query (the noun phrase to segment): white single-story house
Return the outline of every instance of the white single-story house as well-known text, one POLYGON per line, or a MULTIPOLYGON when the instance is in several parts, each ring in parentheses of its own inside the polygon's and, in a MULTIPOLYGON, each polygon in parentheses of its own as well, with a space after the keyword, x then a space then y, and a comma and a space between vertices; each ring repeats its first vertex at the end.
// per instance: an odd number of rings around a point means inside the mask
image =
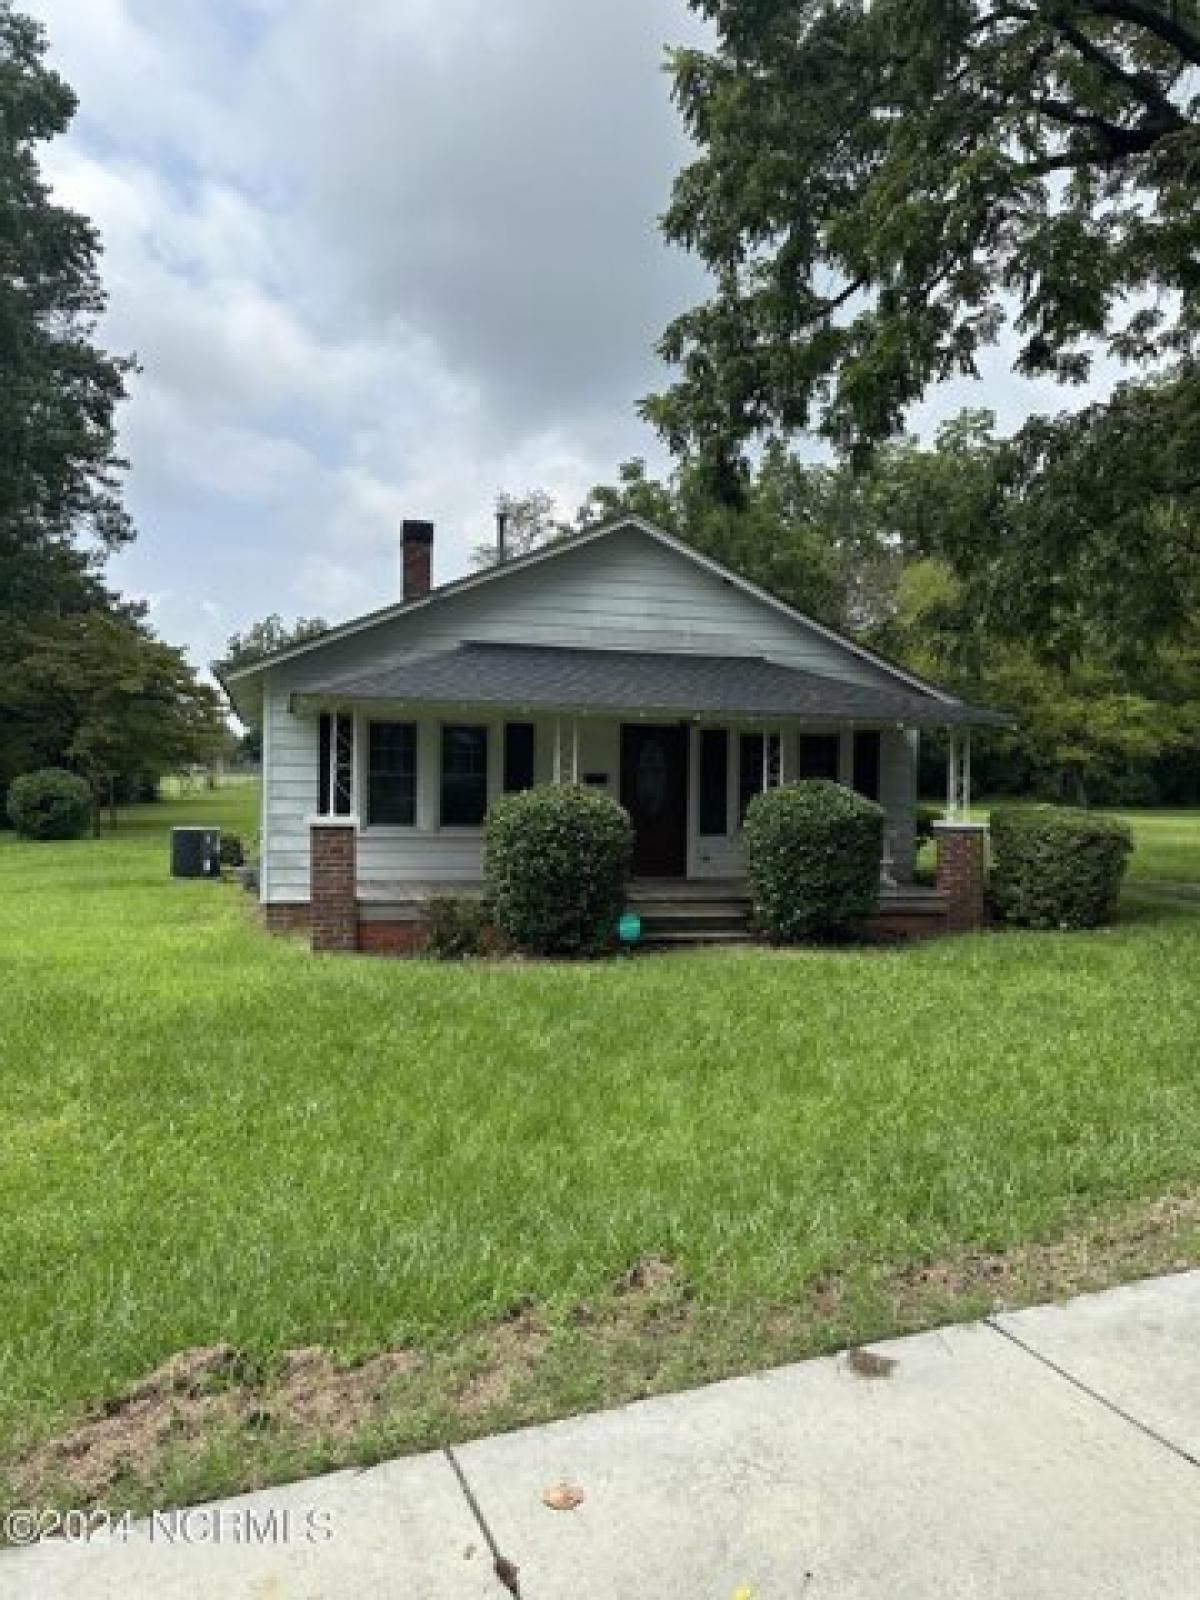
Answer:
POLYGON ((503 792, 544 783, 578 782, 606 791, 626 807, 634 825, 634 894, 713 918, 744 895, 741 829, 746 804, 762 788, 814 775, 839 780, 878 800, 887 813, 880 910, 907 915, 945 916, 947 890, 912 890, 918 742, 922 729, 947 729, 952 737, 951 816, 959 815, 969 779, 969 729, 1005 721, 878 657, 647 521, 630 516, 433 588, 431 523, 403 523, 401 600, 224 676, 238 716, 262 729, 261 899, 272 927, 311 926, 316 947, 403 948, 431 894, 478 894, 483 876, 483 822, 490 803, 503 792))

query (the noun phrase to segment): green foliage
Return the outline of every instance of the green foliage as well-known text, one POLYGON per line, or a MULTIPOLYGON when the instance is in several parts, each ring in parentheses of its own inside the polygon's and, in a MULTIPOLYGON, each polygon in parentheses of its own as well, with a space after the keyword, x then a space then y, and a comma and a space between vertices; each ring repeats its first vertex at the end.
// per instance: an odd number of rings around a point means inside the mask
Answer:
POLYGON ((667 328, 660 351, 681 372, 674 388, 644 405, 674 450, 704 454, 736 489, 736 452, 766 430, 786 436, 817 423, 838 444, 873 443, 898 431, 906 411, 934 382, 976 372, 979 354, 1008 325, 1019 339, 1016 366, 1025 375, 1084 381, 1095 347, 1140 364, 1194 349, 1200 318, 1195 261, 1200 242, 1196 178, 1200 123, 1194 71, 1200 64, 1198 1, 1025 0, 1020 4, 934 0, 691 0, 715 33, 715 46, 673 52, 674 95, 699 156, 678 176, 663 228, 669 241, 698 253, 712 275, 713 295, 667 328))
POLYGON ((750 800, 744 828, 746 862, 756 919, 768 936, 781 942, 847 935, 858 930, 878 905, 884 821, 883 808, 841 785, 827 780, 811 780, 764 791, 750 800))
POLYGON ((479 956, 485 953, 487 946, 487 922, 482 904, 478 900, 462 897, 434 897, 429 900, 424 908, 425 952, 436 959, 455 960, 479 956))
POLYGON ((107 355, 93 340, 106 300, 99 274, 100 240, 90 221, 55 203, 38 165, 38 146, 66 130, 76 109, 70 88, 45 65, 46 39, 40 26, 0 1, 0 790, 17 772, 64 764, 87 776, 95 794, 115 801, 136 780, 153 778, 181 760, 201 759, 219 744, 223 733, 214 693, 198 684, 181 654, 153 638, 142 622, 143 608, 120 601, 102 580, 104 558, 134 537, 121 500, 115 414, 134 363, 107 355))
POLYGON ((7 796, 7 812, 12 825, 23 837, 33 840, 55 840, 79 838, 90 830, 93 811, 92 793, 87 782, 72 772, 56 768, 49 768, 16 777, 9 786, 7 796))
POLYGON ((918 805, 916 811, 914 837, 917 852, 935 839, 934 824, 943 818, 944 812, 941 807, 926 805, 918 805))
POLYGON ((24 634, 24 653, 9 669, 4 688, 6 705, 89 779, 98 800, 117 801, 119 780, 131 776, 157 775, 208 759, 220 750, 228 737, 214 690, 198 682, 182 652, 153 638, 144 628, 121 617, 90 610, 24 634))
POLYGON ((1039 806, 997 809, 991 816, 992 846, 991 888, 995 907, 1003 920, 1015 926, 1039 929, 1080 929, 1100 926, 1112 920, 1129 855, 1134 847, 1130 827, 1119 819, 1077 810, 1039 806))
POLYGON ((632 831, 627 813, 608 796, 582 786, 544 787, 502 797, 492 808, 486 822, 485 879, 487 908, 498 929, 522 952, 547 956, 598 954, 611 940, 614 923, 623 906, 632 853, 632 831))
POLYGON ((223 672, 248 667, 263 658, 320 636, 328 630, 329 624, 320 617, 298 617, 294 623, 287 623, 277 614, 273 613, 228 638, 219 667, 223 672))
POLYGON ((101 249, 97 231, 86 218, 54 202, 37 163, 37 146, 66 131, 77 105, 71 89, 45 64, 46 40, 42 27, 1 0, 0 7, 0 271, 0 594, 11 604, 28 605, 55 583, 85 589, 92 562, 74 542, 82 533, 111 549, 133 536, 119 497, 114 413, 133 363, 108 356, 93 343, 94 328, 107 303, 97 270, 101 249))
POLYGON ((240 834, 222 831, 220 836, 219 855, 220 865, 225 868, 241 868, 245 863, 245 853, 243 841, 240 834))
POLYGON ((901 551, 879 525, 883 507, 871 504, 875 483, 843 470, 802 462, 775 443, 767 446, 753 471, 747 471, 736 506, 717 498, 701 464, 683 462, 667 482, 648 478, 642 459, 622 463, 617 484, 594 487, 576 517, 576 527, 586 529, 628 514, 641 515, 788 602, 834 627, 866 627, 886 615, 901 551))

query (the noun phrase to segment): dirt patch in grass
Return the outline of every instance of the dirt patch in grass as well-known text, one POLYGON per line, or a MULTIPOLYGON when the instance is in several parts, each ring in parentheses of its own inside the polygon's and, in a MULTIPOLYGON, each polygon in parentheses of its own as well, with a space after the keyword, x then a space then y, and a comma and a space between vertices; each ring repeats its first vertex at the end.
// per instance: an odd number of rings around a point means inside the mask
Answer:
POLYGON ((862 1347, 890 1336, 1200 1264, 1200 1191, 1164 1197, 1107 1220, 1084 1222, 1066 1238, 1002 1251, 972 1250, 900 1269, 865 1269, 811 1281, 787 1304, 726 1306, 703 1303, 680 1266, 655 1253, 642 1256, 592 1300, 553 1315, 529 1298, 516 1304, 503 1317, 452 1349, 386 1351, 357 1366, 340 1366, 323 1346, 289 1350, 264 1364, 225 1344, 181 1352, 75 1426, 29 1453, 6 1474, 23 1503, 145 1508, 187 1502, 345 1465, 364 1463, 842 1349, 852 1374, 879 1379, 888 1359, 862 1347))
POLYGON ((230 1344, 182 1350, 70 1431, 44 1444, 22 1465, 17 1483, 57 1482, 87 1501, 100 1500, 122 1481, 153 1482, 169 1458, 204 1448, 215 1433, 243 1430, 251 1434, 276 1430, 318 1435, 334 1441, 348 1442, 378 1412, 395 1380, 419 1369, 421 1358, 411 1351, 386 1352, 358 1366, 340 1368, 326 1350, 317 1346, 284 1351, 275 1371, 263 1371, 230 1344))

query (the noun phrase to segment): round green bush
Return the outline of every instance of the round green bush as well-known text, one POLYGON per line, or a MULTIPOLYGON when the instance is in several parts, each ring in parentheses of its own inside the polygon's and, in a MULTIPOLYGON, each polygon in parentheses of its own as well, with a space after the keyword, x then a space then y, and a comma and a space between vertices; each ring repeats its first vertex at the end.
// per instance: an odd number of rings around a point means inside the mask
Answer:
POLYGON ((23 837, 40 840, 80 838, 90 830, 93 811, 92 793, 86 781, 65 769, 47 768, 17 777, 10 784, 7 796, 7 811, 12 824, 23 837))
POLYGON ((762 931, 778 942, 843 936, 857 931, 878 906, 884 823, 883 808, 844 786, 829 780, 812 780, 764 791, 749 802, 744 827, 745 856, 756 920, 762 931))
POLYGON ((632 831, 628 814, 609 796, 582 786, 540 787, 503 797, 490 809, 485 828, 485 900, 489 916, 501 933, 518 949, 529 954, 567 956, 597 953, 610 941, 616 919, 623 908, 632 851, 632 831))
POLYGON ((1112 919, 1133 841, 1129 827, 1117 818, 1070 808, 1041 805, 997 809, 991 813, 992 864, 991 885, 993 903, 1000 918, 1011 925, 1037 929, 1079 929, 1101 926, 1112 919))

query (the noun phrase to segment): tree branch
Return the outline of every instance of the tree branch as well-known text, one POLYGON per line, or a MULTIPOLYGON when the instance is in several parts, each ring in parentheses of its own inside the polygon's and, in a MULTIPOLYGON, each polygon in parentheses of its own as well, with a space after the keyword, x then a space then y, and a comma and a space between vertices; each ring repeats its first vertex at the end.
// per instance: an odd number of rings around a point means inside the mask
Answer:
POLYGON ((1160 89, 1153 79, 1142 73, 1130 71, 1081 31, 1068 22, 1058 20, 1053 25, 1065 41, 1075 49, 1079 55, 1110 77, 1121 84, 1144 105, 1162 119, 1165 125, 1162 131, 1182 129, 1188 125, 1180 111, 1160 89))
POLYGON ((1200 66, 1200 35, 1179 19, 1177 11, 1160 10, 1148 0, 1082 0, 1084 8, 1096 15, 1112 17, 1148 31, 1175 48, 1190 63, 1200 66))

